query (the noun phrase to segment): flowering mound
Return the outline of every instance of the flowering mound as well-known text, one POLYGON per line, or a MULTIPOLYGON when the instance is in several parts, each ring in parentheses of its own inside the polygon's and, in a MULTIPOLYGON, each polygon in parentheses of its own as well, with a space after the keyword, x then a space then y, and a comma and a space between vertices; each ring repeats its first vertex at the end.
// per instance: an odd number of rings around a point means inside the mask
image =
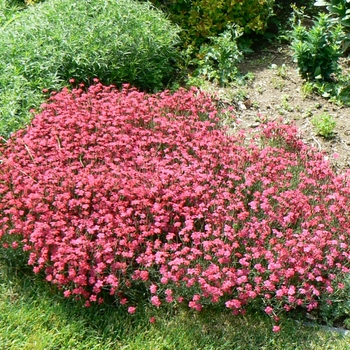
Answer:
POLYGON ((16 133, 0 150, 2 163, 0 173, 0 224, 3 243, 23 247, 35 272, 44 271, 47 279, 64 290, 64 296, 86 297, 87 303, 101 299, 103 289, 125 304, 130 291, 143 285, 149 290, 151 303, 158 306, 164 301, 186 300, 191 308, 200 310, 206 302, 223 302, 236 313, 242 311, 248 302, 255 299, 262 301, 269 315, 282 308, 288 310, 297 306, 315 309, 320 298, 333 292, 335 287, 341 287, 339 276, 349 272, 349 192, 347 175, 336 176, 321 156, 302 143, 291 126, 267 123, 255 134, 229 136, 218 125, 218 113, 213 103, 203 94, 195 90, 148 95, 126 87, 121 91, 97 83, 86 92, 79 89, 65 90, 53 96, 27 129, 16 133), (246 141, 253 135, 253 142, 246 141))

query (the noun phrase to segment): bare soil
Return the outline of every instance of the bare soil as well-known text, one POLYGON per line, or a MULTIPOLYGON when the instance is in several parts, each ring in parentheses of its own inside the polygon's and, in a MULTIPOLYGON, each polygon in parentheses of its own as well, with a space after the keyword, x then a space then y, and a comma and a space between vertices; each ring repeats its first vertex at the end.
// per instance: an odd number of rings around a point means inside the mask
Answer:
MULTIPOLYGON (((337 172, 346 170, 350 168, 350 107, 337 105, 322 97, 314 94, 305 95, 303 88, 303 80, 298 73, 297 66, 288 47, 271 47, 248 56, 240 66, 241 73, 253 73, 253 78, 245 85, 221 89, 216 88, 220 101, 235 106, 235 114, 239 122, 239 127, 246 128, 257 127, 261 121, 259 115, 270 121, 282 118, 283 122, 297 124, 303 141, 321 151, 325 154, 337 172), (332 115, 336 122, 333 138, 325 138, 317 134, 317 130, 311 122, 314 116, 318 116, 324 114, 332 115)), ((341 64, 344 71, 348 71, 350 66, 350 59, 342 59, 341 64)))

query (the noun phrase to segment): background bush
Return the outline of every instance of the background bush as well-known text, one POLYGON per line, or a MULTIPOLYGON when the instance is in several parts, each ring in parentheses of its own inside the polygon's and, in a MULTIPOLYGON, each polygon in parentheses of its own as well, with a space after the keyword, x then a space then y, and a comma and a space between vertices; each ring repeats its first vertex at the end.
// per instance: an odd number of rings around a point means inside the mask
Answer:
POLYGON ((227 29, 216 37, 209 37, 210 43, 208 44, 203 44, 200 49, 197 60, 194 60, 198 67, 194 74, 200 77, 213 81, 221 86, 224 86, 235 80, 240 75, 237 67, 239 62, 243 59, 243 55, 238 46, 238 40, 242 34, 242 29, 234 25, 228 25, 227 29))
MULTIPOLYGON (((294 58, 297 63, 300 75, 309 82, 312 87, 317 93, 338 103, 348 105, 350 102, 350 82, 347 74, 343 74, 339 59, 343 54, 345 34, 343 30, 344 26, 336 21, 328 14, 324 13, 320 13, 313 22, 313 26, 309 29, 297 22, 291 31, 292 43, 291 47, 293 51, 294 58)), ((303 16, 302 10, 301 15, 303 16)))
POLYGON ((322 7, 325 6, 334 20, 341 24, 346 34, 343 39, 343 49, 348 49, 350 45, 350 2, 346 0, 333 0, 329 1, 321 0, 317 0, 314 5, 322 7))
POLYGON ((309 31, 305 26, 297 25, 293 28, 292 37, 293 38, 292 47, 294 54, 301 76, 306 79, 312 81, 318 80, 327 82, 335 80, 332 77, 340 72, 338 61, 341 55, 341 43, 343 36, 341 25, 334 25, 327 14, 321 13, 314 21, 312 28, 309 31))
POLYGON ((124 82, 130 83, 140 88, 152 90, 160 88, 171 79, 177 54, 175 46, 178 42, 178 29, 168 21, 160 11, 152 8, 148 5, 133 1, 119 0, 93 0, 76 2, 68 0, 51 0, 28 7, 22 11, 15 20, 0 28, 0 134, 7 135, 29 120, 28 110, 39 105, 42 89, 60 89, 72 77, 78 82, 90 83, 92 78, 97 77, 106 83, 120 84, 124 82))
POLYGON ((273 10, 274 0, 214 0, 210 1, 202 0, 170 0, 168 1, 152 0, 150 1, 162 9, 170 15, 170 19, 179 25, 184 30, 181 34, 183 40, 186 45, 192 44, 197 48, 209 37, 214 37, 223 32, 228 24, 235 24, 243 28, 246 33, 252 32, 257 33, 262 33, 266 30, 269 17, 273 15, 273 10))

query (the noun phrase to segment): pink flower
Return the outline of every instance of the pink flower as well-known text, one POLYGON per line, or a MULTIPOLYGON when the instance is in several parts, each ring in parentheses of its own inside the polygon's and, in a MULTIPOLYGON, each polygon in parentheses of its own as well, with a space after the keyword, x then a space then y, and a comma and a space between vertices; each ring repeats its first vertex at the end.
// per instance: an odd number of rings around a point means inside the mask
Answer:
POLYGON ((194 309, 199 312, 202 310, 202 306, 201 304, 194 301, 190 301, 188 305, 189 307, 194 309))
POLYGON ((269 306, 268 305, 265 309, 265 313, 269 315, 271 315, 273 311, 273 310, 274 309, 269 306))
POLYGON ((154 317, 150 317, 149 322, 151 323, 155 323, 156 322, 156 318, 154 317))
POLYGON ((167 296, 166 295, 165 301, 166 299, 166 302, 170 303, 174 301, 174 300, 173 296, 169 296, 171 295, 167 296))
POLYGON ((232 299, 232 300, 227 301, 225 304, 227 308, 237 309, 241 308, 242 304, 241 301, 240 301, 236 299, 232 299))
POLYGON ((327 293, 333 293, 334 289, 330 286, 327 286, 326 289, 327 293))
POLYGON ((129 307, 128 308, 128 313, 130 314, 134 314, 136 311, 136 307, 131 306, 129 307))
POLYGON ((152 284, 150 287, 150 291, 153 295, 154 294, 157 292, 158 287, 156 285, 152 284))
POLYGON ((167 284, 168 282, 168 278, 164 277, 161 278, 161 283, 163 284, 167 284))
POLYGON ((140 272, 140 276, 142 280, 143 281, 147 281, 149 277, 149 275, 148 271, 144 271, 144 270, 140 272))
POLYGON ((198 302, 200 300, 201 296, 199 294, 195 294, 192 299, 193 301, 198 302))
POLYGON ((151 297, 151 303, 157 307, 158 307, 162 304, 161 303, 158 296, 155 296, 151 297))
POLYGON ((288 295, 294 295, 296 292, 295 286, 290 286, 288 290, 288 295))
POLYGON ((274 330, 272 331, 277 333, 280 332, 281 328, 280 326, 274 325, 272 330, 274 330))

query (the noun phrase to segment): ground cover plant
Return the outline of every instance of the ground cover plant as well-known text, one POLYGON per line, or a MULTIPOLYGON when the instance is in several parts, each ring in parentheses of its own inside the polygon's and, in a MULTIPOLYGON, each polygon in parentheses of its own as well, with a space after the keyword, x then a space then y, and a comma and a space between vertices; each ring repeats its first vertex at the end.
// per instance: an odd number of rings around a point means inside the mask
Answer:
POLYGON ((301 142, 292 126, 267 123, 247 142, 252 135, 229 136, 221 129, 215 104, 204 94, 196 90, 150 95, 125 86, 122 91, 96 83, 85 92, 81 87, 54 94, 28 128, 17 132, 1 146, 0 195, 0 212, 1 238, 5 247, 24 250, 29 256, 28 262, 36 273, 43 272, 47 280, 61 289, 66 297, 102 303, 107 291, 132 314, 138 310, 134 295, 147 295, 152 306, 159 307, 163 303, 184 303, 198 312, 208 304, 220 304, 238 314, 253 302, 275 320, 274 331, 279 331, 279 313, 300 307, 310 311, 325 303, 332 303, 332 294, 344 288, 344 277, 349 271, 349 180, 347 174, 335 175, 324 158, 301 142))
MULTIPOLYGON (((87 2, 74 2, 67 0, 50 0, 30 6, 15 13, 14 17, 0 22, 4 24, 0 29, 0 134, 6 137, 15 130, 29 122, 30 118, 28 111, 33 107, 38 107, 45 97, 41 92, 60 89, 67 84, 69 79, 75 79, 79 82, 91 83, 92 79, 97 76, 107 84, 119 84, 126 82, 143 89, 155 90, 161 88, 172 79, 177 55, 176 45, 178 41, 178 28, 165 18, 163 13, 147 4, 134 1, 119 0, 115 1, 93 0, 87 2)), ((2 5, 10 7, 9 2, 2 5)))

